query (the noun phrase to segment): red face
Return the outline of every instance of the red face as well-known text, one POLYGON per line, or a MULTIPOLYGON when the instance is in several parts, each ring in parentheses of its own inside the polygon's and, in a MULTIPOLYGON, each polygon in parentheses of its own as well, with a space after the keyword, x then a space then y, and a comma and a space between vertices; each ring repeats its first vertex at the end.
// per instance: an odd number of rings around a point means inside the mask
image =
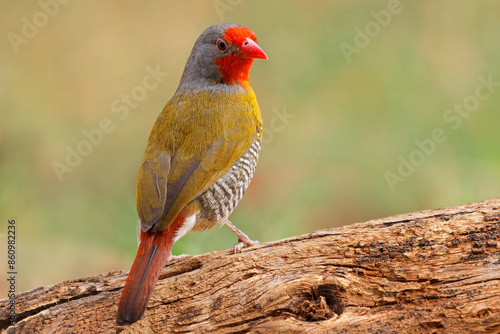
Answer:
POLYGON ((269 59, 264 51, 260 48, 256 42, 256 37, 253 31, 245 27, 235 26, 226 29, 223 35, 217 41, 217 46, 220 51, 225 52, 229 47, 227 43, 233 47, 234 51, 215 59, 219 71, 222 75, 222 82, 233 85, 237 83, 244 86, 249 84, 248 72, 254 59, 269 59))

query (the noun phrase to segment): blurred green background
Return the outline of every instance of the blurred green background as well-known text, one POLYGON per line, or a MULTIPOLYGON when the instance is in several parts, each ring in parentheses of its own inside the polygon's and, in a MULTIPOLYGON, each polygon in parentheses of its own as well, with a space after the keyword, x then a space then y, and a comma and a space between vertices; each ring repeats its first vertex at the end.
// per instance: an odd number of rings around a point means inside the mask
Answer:
MULTIPOLYGON (((280 2, 224 0, 208 1, 69 1, 43 0, 28 2, 0 1, 1 48, 0 53, 0 171, 1 253, 2 269, 6 261, 6 219, 17 219, 18 291, 115 270, 128 270, 137 251, 135 196, 136 177, 148 136, 155 119, 174 92, 194 41, 208 25, 224 22, 242 23, 255 31, 269 61, 255 60, 250 77, 258 98, 265 124, 265 140, 254 182, 230 219, 250 236, 263 242, 411 211, 450 206, 497 197, 500 189, 499 124, 500 86, 482 87, 481 80, 500 82, 499 2, 495 1, 284 1, 280 2), (58 180, 53 163, 65 164, 69 148, 75 150, 79 147, 87 154, 58 180), (107 118, 113 128, 94 145, 85 148, 85 131, 93 131, 107 118), (168 72, 153 90, 140 90, 148 68, 168 72), (402 159, 419 164, 390 186, 386 173, 397 175, 402 159), (124 94, 139 96, 127 114, 113 112, 124 94), (429 145, 434 129, 444 130, 446 140, 429 145), (461 114, 447 110, 465 102, 472 111, 461 114), (415 141, 429 144, 425 154, 415 141)), ((174 253, 197 254, 231 248, 237 239, 225 226, 202 234, 190 233, 175 245, 174 253)), ((5 279, 0 279, 1 297, 6 296, 5 279)))

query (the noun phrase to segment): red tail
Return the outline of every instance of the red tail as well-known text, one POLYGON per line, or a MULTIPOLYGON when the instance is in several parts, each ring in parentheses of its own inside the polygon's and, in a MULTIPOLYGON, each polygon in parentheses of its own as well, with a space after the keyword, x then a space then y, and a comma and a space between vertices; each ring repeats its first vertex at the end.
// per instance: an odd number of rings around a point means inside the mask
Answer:
POLYGON ((155 232, 145 232, 141 231, 141 242, 134 262, 130 271, 121 295, 120 303, 118 308, 117 321, 118 325, 124 325, 132 323, 138 320, 142 317, 155 286, 162 268, 164 266, 173 246, 173 240, 175 231, 182 226, 186 217, 185 213, 181 212, 172 224, 166 230, 155 232))

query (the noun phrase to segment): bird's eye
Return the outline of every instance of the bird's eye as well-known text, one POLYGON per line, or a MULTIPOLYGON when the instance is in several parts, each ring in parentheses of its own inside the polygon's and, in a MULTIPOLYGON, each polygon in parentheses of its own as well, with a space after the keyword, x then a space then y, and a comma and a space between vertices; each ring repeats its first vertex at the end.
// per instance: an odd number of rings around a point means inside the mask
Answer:
POLYGON ((226 44, 222 39, 218 39, 217 42, 217 46, 219 50, 223 51, 227 48, 226 44))

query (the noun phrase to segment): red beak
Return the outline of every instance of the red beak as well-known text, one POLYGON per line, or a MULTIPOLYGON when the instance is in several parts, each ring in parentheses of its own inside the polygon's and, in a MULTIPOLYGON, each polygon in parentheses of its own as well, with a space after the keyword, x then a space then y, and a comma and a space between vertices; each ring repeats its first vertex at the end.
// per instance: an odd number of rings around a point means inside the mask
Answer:
POLYGON ((262 50, 256 42, 249 38, 246 38, 246 40, 240 48, 241 52, 241 56, 244 58, 253 59, 263 59, 267 60, 268 58, 264 51, 262 50))

